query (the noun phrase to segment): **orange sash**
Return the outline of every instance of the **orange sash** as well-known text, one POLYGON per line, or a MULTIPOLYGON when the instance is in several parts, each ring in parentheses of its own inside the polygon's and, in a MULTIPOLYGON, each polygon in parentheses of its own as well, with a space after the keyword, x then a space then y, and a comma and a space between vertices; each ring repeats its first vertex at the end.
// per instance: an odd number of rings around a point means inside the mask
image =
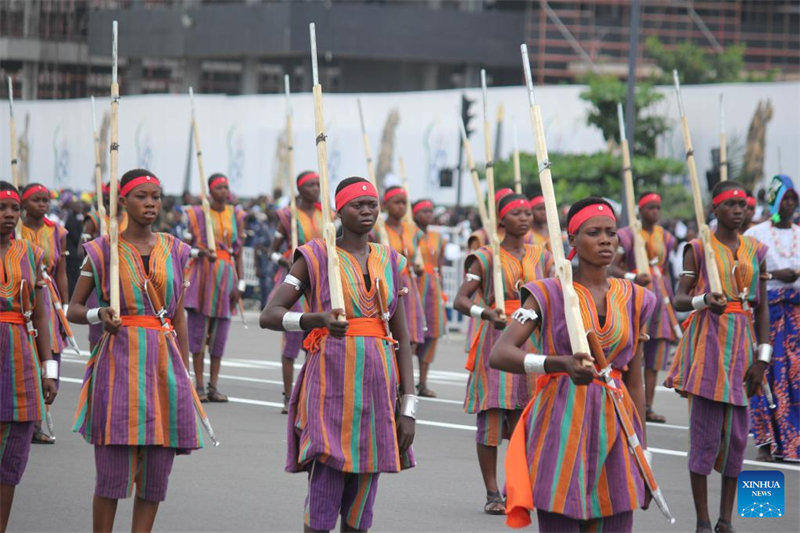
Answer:
MULTIPOLYGON (((348 326, 345 336, 354 337, 372 337, 379 338, 394 343, 394 339, 386 335, 385 326, 382 319, 374 317, 368 318, 347 318, 348 326)), ((318 350, 322 342, 329 334, 328 328, 316 328, 310 331, 303 342, 303 348, 310 353, 318 350)))
POLYGON ((124 327, 135 327, 163 331, 173 331, 172 321, 168 318, 165 318, 165 322, 168 327, 163 326, 158 318, 154 316, 140 315, 124 315, 120 317, 121 325, 124 327))
POLYGON ((0 323, 4 323, 20 325, 25 325, 25 320, 23 314, 19 312, 13 311, 0 311, 0 323))
POLYGON ((231 254, 226 250, 222 249, 216 249, 215 252, 217 259, 220 260, 224 261, 228 263, 232 263, 233 261, 231 254))
MULTIPOLYGON (((477 328, 473 334, 473 338, 470 344, 470 349, 468 358, 465 367, 468 371, 472 372, 476 361, 480 335, 477 328)), ((521 300, 505 300, 505 314, 508 321, 513 313, 521 307, 521 300)), ((496 309, 494 304, 490 306, 490 309, 496 309)), ((490 323, 489 327, 494 327, 490 323)))
MULTIPOLYGON (((731 301, 727 303, 724 312, 725 313, 749 314, 751 312, 744 309, 741 301, 735 300, 737 301, 731 301)), ((682 329, 684 330, 688 329, 690 323, 696 312, 697 311, 692 311, 689 315, 683 322, 681 325, 682 329)))

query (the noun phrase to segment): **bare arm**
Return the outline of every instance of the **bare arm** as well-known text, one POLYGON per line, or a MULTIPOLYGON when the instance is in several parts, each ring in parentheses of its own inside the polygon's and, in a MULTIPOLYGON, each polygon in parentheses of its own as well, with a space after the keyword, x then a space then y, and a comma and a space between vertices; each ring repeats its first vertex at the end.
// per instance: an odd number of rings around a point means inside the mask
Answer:
MULTIPOLYGON (((32 320, 34 327, 39 332, 35 340, 40 363, 52 359, 51 342, 49 332, 49 325, 44 303, 45 302, 46 290, 38 285, 36 287, 35 305, 33 309, 32 320)), ((41 379, 44 402, 49 405, 52 404, 57 394, 56 379, 41 379)))
MULTIPOLYGON (((453 306, 456 310, 465 315, 470 315, 470 310, 474 302, 473 298, 476 291, 482 287, 483 280, 465 279, 457 293, 453 306)), ((487 308, 482 309, 481 320, 487 320, 492 322, 495 328, 502 329, 506 326, 506 321, 495 309, 487 308)), ((481 270, 478 261, 473 257, 468 257, 465 265, 467 272, 476 276, 482 276, 481 270)))
MULTIPOLYGON (((67 315, 67 319, 71 322, 78 324, 88 324, 86 317, 88 309, 85 304, 94 287, 94 276, 89 276, 81 275, 78 279, 69 304, 67 315)), ((120 326, 120 322, 110 307, 100 307, 99 317, 103 323, 106 330, 112 333, 116 332, 120 326)), ((81 270, 83 272, 93 273, 90 262, 86 260, 81 270)))
POLYGON ((178 346, 180 350, 182 358, 186 364, 189 359, 188 330, 187 328, 186 315, 183 302, 184 296, 183 293, 176 307, 176 310, 172 320, 173 327, 176 333, 178 346))
MULTIPOLYGON (((695 275, 680 275, 673 306, 675 310, 684 312, 693 310, 692 303, 693 298, 692 293, 695 287, 697 278, 702 274, 698 270, 692 247, 688 245, 684 248, 683 271, 692 273, 695 275)), ((725 295, 717 295, 712 293, 708 293, 705 298, 712 311, 719 314, 723 312, 726 304, 725 295)))
MULTIPOLYGON (((58 259, 55 276, 55 280, 62 303, 68 298, 68 282, 66 272, 66 252, 64 252, 58 259)), ((61 240, 61 250, 66 251, 66 233, 61 240)))
MULTIPOLYGON (((766 282, 759 283, 759 305, 755 310, 755 325, 758 344, 769 344, 769 309, 767 295, 766 282)), ((744 377, 748 397, 752 396, 760 392, 763 381, 764 374, 769 364, 754 358, 754 361, 747 370, 744 377)), ((759 272, 766 272, 766 266, 763 261, 759 266, 759 272)))

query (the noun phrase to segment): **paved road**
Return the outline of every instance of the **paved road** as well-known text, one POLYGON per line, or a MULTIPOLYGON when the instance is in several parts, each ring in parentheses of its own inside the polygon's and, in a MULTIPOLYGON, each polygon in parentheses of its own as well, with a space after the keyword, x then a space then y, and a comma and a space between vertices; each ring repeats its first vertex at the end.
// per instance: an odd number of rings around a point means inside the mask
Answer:
MULTIPOLYGON (((279 412, 282 391, 279 360, 280 335, 255 328, 255 315, 250 315, 250 330, 234 322, 219 387, 232 398, 230 404, 210 404, 207 409, 222 445, 177 458, 171 479, 168 498, 159 511, 156 528, 165 531, 298 531, 301 527, 306 476, 285 474, 286 417, 279 412)), ((421 402, 415 447, 419 465, 410 471, 381 477, 373 531, 502 531, 504 518, 482 514, 484 492, 475 454, 473 418, 461 409, 465 383, 463 337, 453 335, 441 344, 429 383, 441 397, 421 402)), ((23 482, 18 488, 9 531, 87 531, 91 526, 91 503, 94 479, 93 449, 70 431, 86 357, 65 354, 64 359, 62 388, 53 410, 58 440, 54 446, 34 446, 23 482)), ((635 514, 635 531, 694 531, 694 514, 686 466, 687 422, 686 403, 671 391, 659 390, 656 398, 657 409, 668 417, 669 425, 648 425, 648 439, 655 454, 655 472, 678 522, 670 527, 656 509, 635 514)), ((800 531, 798 496, 800 489, 800 465, 774 465, 785 475, 787 514, 779 519, 733 519, 738 531, 800 531)), ((120 503, 116 530, 130 530, 131 499, 120 503)), ((714 475, 709 482, 710 508, 716 510, 719 497, 719 476, 714 475)), ((76 336, 85 348, 86 328, 76 327, 76 336)), ((748 461, 746 469, 770 468, 763 464, 748 461)), ((750 448, 748 458, 753 460, 756 451, 750 448)))

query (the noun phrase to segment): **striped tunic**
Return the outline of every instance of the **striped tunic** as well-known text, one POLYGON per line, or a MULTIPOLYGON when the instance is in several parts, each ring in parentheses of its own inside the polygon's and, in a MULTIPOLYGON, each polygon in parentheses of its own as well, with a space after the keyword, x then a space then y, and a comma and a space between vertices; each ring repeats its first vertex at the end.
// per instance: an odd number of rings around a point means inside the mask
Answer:
MULTIPOLYGON (((43 250, 43 263, 52 281, 52 285, 58 297, 63 303, 63 299, 56 282, 56 272, 59 262, 64 260, 65 250, 62 250, 62 241, 67 233, 66 229, 58 223, 51 221, 45 217, 43 225, 37 230, 24 225, 21 226, 21 234, 22 238, 31 242, 43 250)), ((44 296, 43 303, 47 311, 48 321, 48 329, 51 341, 51 352, 60 354, 67 345, 66 334, 53 307, 49 290, 45 288, 42 292, 44 296)))
MULTIPOLYGON (((502 331, 495 328, 490 321, 482 320, 477 323, 473 336, 468 365, 469 374, 464 403, 465 412, 474 413, 494 408, 509 409, 521 409, 528 403, 535 384, 528 376, 505 372, 490 368, 489 355, 502 331)), ((545 278, 553 263, 551 255, 540 246, 525 245, 524 255, 521 261, 501 247, 500 252, 503 277, 504 296, 506 301, 519 301, 519 288, 527 282, 545 278)), ((469 255, 465 262, 465 271, 469 270, 474 261, 480 266, 481 285, 478 294, 480 306, 494 306, 493 262, 494 258, 490 247, 483 247, 469 255)), ((539 353, 538 347, 529 342, 524 349, 530 352, 539 353)), ((510 312, 507 317, 510 321, 510 312)))
MULTIPOLYGON (((141 327, 121 327, 116 334, 105 334, 87 362, 73 429, 82 434, 87 442, 98 445, 154 445, 187 450, 201 448, 203 443, 195 413, 192 383, 183 362, 175 337, 161 330, 141 327)), ((168 234, 156 233, 156 242, 150 254, 148 277, 145 273, 141 257, 133 245, 120 238, 119 251, 119 266, 121 315, 155 317, 155 312, 144 287, 145 282, 150 283, 167 311, 167 317, 173 317, 184 290, 184 269, 189 258, 190 247, 168 234)), ((101 237, 83 245, 94 276, 95 293, 102 306, 109 306, 109 239, 101 237)))
MULTIPOLYGON (((186 277, 190 284, 186 292, 184 304, 187 309, 192 309, 207 317, 230 318, 234 311, 230 305, 230 293, 236 286, 238 279, 236 272, 235 256, 241 249, 243 242, 242 236, 245 212, 240 208, 228 205, 221 211, 210 210, 216 245, 217 260, 212 262, 207 258, 192 258, 187 266, 186 277)), ((187 216, 191 236, 190 244, 194 247, 208 249, 205 217, 201 206, 185 206, 184 210, 187 216)))
MULTIPOLYGON (((653 280, 653 291, 657 297, 656 309, 653 314, 651 322, 648 328, 648 333, 652 339, 663 339, 673 342, 677 339, 672 329, 666 307, 661 296, 664 290, 670 299, 674 299, 671 276, 669 268, 669 255, 677 247, 677 242, 674 236, 659 225, 655 225, 652 232, 641 231, 642 237, 645 243, 648 259, 657 259, 656 265, 651 265, 651 273, 653 280), (655 268, 659 269, 661 276, 653 274, 655 268), (661 286, 655 286, 657 282, 661 286)), ((627 268, 631 271, 635 270, 635 260, 633 250, 633 235, 630 227, 624 227, 617 232, 621 247, 624 251, 624 257, 627 268)))
MULTIPOLYGON (((39 421, 45 413, 39 360, 35 341, 28 336, 25 324, 13 324, 0 321, 0 422, 18 422, 39 421)), ((35 304, 35 283, 43 261, 43 251, 27 240, 12 240, 8 249, 0 264, 0 312, 21 313, 21 288, 23 281, 30 295, 26 305, 26 309, 32 309, 35 304)))
POLYGON ((435 339, 444 336, 446 324, 445 306, 446 296, 442 289, 440 274, 438 270, 439 262, 444 250, 445 241, 440 233, 429 230, 423 233, 419 241, 419 245, 424 264, 424 272, 418 279, 419 294, 425 316, 426 330, 424 334, 426 339, 430 338, 435 339))
MULTIPOLYGON (((399 472, 401 466, 395 417, 398 383, 398 370, 394 351, 388 342, 376 337, 348 336, 341 339, 325 335, 319 345, 310 349, 294 388, 290 402, 286 470, 292 472, 303 471, 315 459, 339 471, 356 473, 399 472)), ((401 284, 399 272, 405 267, 405 259, 387 246, 371 243, 367 266, 372 286, 367 291, 362 271, 357 259, 339 247, 338 250, 347 319, 380 317, 379 297, 386 302, 388 311, 392 316, 398 307, 401 284), (380 279, 380 294, 376 294, 376 283, 380 279)), ((302 256, 308 265, 310 279, 306 294, 311 313, 331 310, 327 265, 327 253, 323 240, 317 239, 298 248, 296 257, 302 256)))
MULTIPOLYGON (((670 388, 716 401, 744 407, 748 402, 743 379, 746 371, 754 360, 753 345, 756 340, 752 312, 733 309, 720 315, 715 314, 709 309, 692 312, 684 324, 684 337, 679 341, 674 359, 664 385, 670 388)), ((712 234, 712 242, 725 296, 729 304, 741 302, 740 295, 746 290, 746 300, 751 308, 758 305, 759 285, 759 266, 768 252, 766 246, 752 237, 739 236, 739 246, 735 254, 712 234)), ((697 275, 693 295, 700 295, 709 291, 702 241, 696 239, 690 243, 696 266, 697 275)))
MULTIPOLYGON (((548 374, 540 378, 538 391, 525 411, 511 442, 524 442, 524 446, 509 448, 508 465, 514 464, 512 456, 528 467, 528 486, 509 486, 509 515, 531 507, 577 519, 587 520, 634 510, 644 502, 644 482, 629 450, 608 389, 596 382, 586 386, 576 386, 567 375, 548 374), (528 502, 515 500, 514 494, 527 493, 528 502)), ((578 283, 574 284, 579 299, 584 326, 597 332, 606 357, 614 369, 621 370, 632 360, 636 352, 639 335, 650 319, 655 303, 655 296, 649 291, 626 280, 609 278, 610 287, 606 296, 606 322, 601 325, 590 291, 578 283)), ((571 354, 571 350, 564 313, 563 296, 559 279, 548 279, 527 284, 522 291, 524 303, 528 292, 535 298, 542 312, 540 331, 543 353, 551 355, 571 354)), ((642 423, 622 380, 615 379, 623 391, 623 402, 633 422, 637 434, 642 440, 642 423)))
POLYGON ((400 273, 401 285, 408 288, 408 293, 402 298, 406 316, 406 322, 410 336, 410 342, 420 344, 425 341, 425 317, 416 282, 416 276, 412 271, 414 258, 417 251, 422 233, 416 226, 402 221, 402 231, 399 233, 388 225, 385 226, 389 239, 390 246, 397 252, 406 258, 406 267, 400 273))

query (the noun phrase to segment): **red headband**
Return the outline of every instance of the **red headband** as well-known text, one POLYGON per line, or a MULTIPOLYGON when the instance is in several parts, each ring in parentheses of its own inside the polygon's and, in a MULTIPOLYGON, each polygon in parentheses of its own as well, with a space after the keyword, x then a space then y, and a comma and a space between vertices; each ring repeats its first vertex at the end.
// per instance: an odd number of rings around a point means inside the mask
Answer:
POLYGON ((0 198, 5 199, 10 199, 16 201, 17 203, 21 203, 20 200, 18 193, 12 190, 2 190, 4 191, 0 191, 0 198))
POLYGON ((514 192, 512 189, 508 188, 503 188, 495 192, 495 202, 499 202, 502 198, 510 194, 513 194, 514 192))
POLYGON ((106 195, 110 194, 110 183, 106 183, 101 186, 101 192, 106 195))
POLYGON ((748 196, 746 201, 748 207, 756 207, 757 203, 757 202, 756 198, 752 196, 748 196))
POLYGON ((221 185, 228 185, 228 180, 225 176, 221 176, 212 180, 209 185, 209 191, 215 188, 216 186, 221 185))
POLYGON ((526 199, 519 198, 511 201, 507 204, 500 210, 499 217, 500 219, 504 218, 506 214, 510 211, 522 207, 527 208, 531 207, 529 203, 526 199))
POLYGON ((400 195, 406 196, 406 192, 405 189, 401 188, 396 188, 389 191, 388 191, 384 194, 383 201, 384 203, 388 201, 390 199, 395 196, 400 195))
POLYGON ((544 203, 544 197, 540 195, 540 196, 533 197, 530 201, 530 206, 533 207, 544 203))
POLYGON ((49 192, 47 188, 41 185, 35 185, 24 192, 22 196, 22 200, 25 201, 29 197, 34 194, 38 192, 43 192, 49 195, 49 192))
POLYGON ((345 187, 336 194, 335 199, 335 206, 337 212, 343 208, 349 202, 357 198, 366 196, 371 197, 378 198, 378 194, 374 186, 369 181, 358 181, 345 187))
POLYGON ((650 203, 657 202, 655 203, 661 204, 662 200, 660 195, 656 193, 649 193, 644 196, 640 199, 638 203, 638 207, 641 208, 650 203))
POLYGON ((144 184, 151 183, 160 187, 160 181, 154 176, 140 176, 130 180, 121 188, 119 192, 120 196, 125 196, 129 193, 136 187, 144 184))
POLYGON ((733 198, 739 198, 746 199, 747 195, 745 191, 741 189, 730 189, 720 193, 713 198, 712 202, 712 206, 716 207, 727 200, 733 198))
POLYGON ((301 175, 298 179, 296 184, 298 188, 304 184, 304 183, 312 179, 319 179, 319 175, 317 173, 313 172, 308 172, 306 173, 301 175))
POLYGON ((427 200, 423 200, 414 205, 412 209, 412 213, 415 214, 420 210, 428 208, 433 209, 433 203, 427 200))
MULTIPOLYGON (((588 205, 583 208, 571 218, 568 224, 568 234, 572 235, 576 234, 579 229, 585 222, 594 217, 599 216, 607 217, 616 222, 616 218, 611 208, 604 204, 597 203, 588 205)), ((577 251, 573 248, 568 255, 567 258, 571 260, 577 251)))

